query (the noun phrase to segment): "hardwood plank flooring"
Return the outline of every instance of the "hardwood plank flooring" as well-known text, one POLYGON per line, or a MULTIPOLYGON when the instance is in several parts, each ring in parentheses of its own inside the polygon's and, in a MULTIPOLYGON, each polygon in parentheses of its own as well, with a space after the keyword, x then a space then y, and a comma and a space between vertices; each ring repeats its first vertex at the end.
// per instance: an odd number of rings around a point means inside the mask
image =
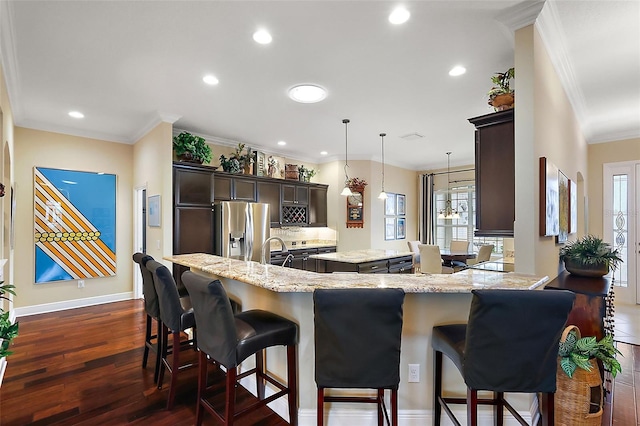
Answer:
MULTIPOLYGON (((113 303, 20 318, 20 333, 14 344, 0 392, 0 426, 43 425, 116 425, 120 424, 170 426, 193 425, 195 420, 196 369, 181 371, 174 410, 165 410, 169 377, 165 377, 163 389, 159 391, 153 382, 154 357, 152 353, 146 369, 141 369, 145 320, 142 300, 113 303)), ((623 371, 615 380, 614 389, 612 426, 640 426, 640 347, 618 341, 618 346, 625 356, 619 358, 623 371)), ((242 419, 238 425, 256 425, 273 426, 287 424, 278 415, 266 409, 242 419)), ((238 399, 240 404, 246 403, 251 396, 245 391, 238 399)), ((205 415, 204 425, 218 424, 211 416, 205 415)), ((221 378, 220 374, 213 371, 211 379, 221 378)), ((195 352, 186 351, 195 360, 195 352)))
MULTIPOLYGON (((138 300, 120 302, 20 318, 20 333, 14 344, 0 392, 0 425, 5 426, 44 425, 108 425, 131 424, 167 426, 192 425, 195 421, 197 368, 180 371, 174 410, 165 410, 170 375, 166 373, 162 391, 153 383, 154 356, 152 352, 146 369, 141 368, 146 317, 143 310, 143 302, 138 300)), ((287 424, 268 408, 241 418, 238 424, 271 426, 287 424)), ((241 387, 237 403, 242 406, 253 397, 241 387)), ((185 360, 197 361, 196 352, 187 349, 185 360)), ((204 415, 204 425, 218 424, 209 414, 204 415)), ((222 379, 222 374, 212 369, 211 380, 222 379)))

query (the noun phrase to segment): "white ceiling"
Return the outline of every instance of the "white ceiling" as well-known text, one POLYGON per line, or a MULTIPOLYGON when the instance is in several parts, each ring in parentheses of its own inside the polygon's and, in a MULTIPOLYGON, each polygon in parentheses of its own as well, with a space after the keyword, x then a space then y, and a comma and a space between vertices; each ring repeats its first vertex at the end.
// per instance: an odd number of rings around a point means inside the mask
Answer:
MULTIPOLYGON (((386 20, 397 1, 46 1, 2 1, 2 61, 16 125, 132 144, 161 119, 176 120, 173 127, 197 133, 219 143, 243 142, 256 149, 306 161, 320 162, 344 158, 344 118, 349 118, 349 159, 380 159, 380 133, 385 131, 386 163, 417 170, 446 167, 446 152, 451 150, 451 166, 474 163, 473 127, 466 119, 491 112, 486 97, 492 74, 513 66, 513 28, 529 14, 536 14, 542 3, 511 1, 426 1, 404 2, 412 17, 405 25, 393 26, 386 20), (328 89, 327 99, 317 104, 298 104, 287 98, 286 90, 296 83, 316 83, 328 89), (255 43, 251 34, 260 27, 270 30, 274 41, 266 46, 255 43), (447 74, 454 65, 464 65, 468 73, 455 79, 447 74), (201 80, 206 73, 214 73, 221 83, 207 87, 201 80), (68 117, 70 109, 85 113, 82 121, 68 117), (417 140, 404 140, 401 136, 415 132, 425 136, 417 140), (288 142, 284 148, 275 145, 280 139, 288 142)), ((640 1, 587 1, 549 0, 537 20, 588 142, 640 137, 640 1)))

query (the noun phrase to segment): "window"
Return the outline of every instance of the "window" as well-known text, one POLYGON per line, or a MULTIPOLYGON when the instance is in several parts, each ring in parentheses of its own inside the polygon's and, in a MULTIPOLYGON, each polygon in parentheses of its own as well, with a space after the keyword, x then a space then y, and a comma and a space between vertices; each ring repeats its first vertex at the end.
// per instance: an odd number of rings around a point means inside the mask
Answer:
POLYGON ((628 189, 628 180, 629 176, 626 174, 613 174, 612 181, 613 186, 612 191, 612 223, 609 224, 612 228, 613 242, 612 246, 620 252, 619 257, 626 261, 620 263, 616 272, 615 277, 614 285, 624 287, 628 287, 628 273, 626 260, 628 259, 628 242, 629 238, 628 231, 628 223, 629 215, 627 199, 628 189))
POLYGON ((494 253, 503 254, 503 237, 474 237, 475 221, 475 185, 470 185, 435 191, 435 197, 433 217, 435 221, 435 243, 442 249, 449 249, 451 240, 467 240, 472 242, 472 247, 473 251, 477 252, 480 246, 486 244, 494 244, 494 253), (451 202, 451 207, 459 213, 459 218, 448 219, 442 218, 438 218, 438 213, 445 208, 448 198, 451 202))

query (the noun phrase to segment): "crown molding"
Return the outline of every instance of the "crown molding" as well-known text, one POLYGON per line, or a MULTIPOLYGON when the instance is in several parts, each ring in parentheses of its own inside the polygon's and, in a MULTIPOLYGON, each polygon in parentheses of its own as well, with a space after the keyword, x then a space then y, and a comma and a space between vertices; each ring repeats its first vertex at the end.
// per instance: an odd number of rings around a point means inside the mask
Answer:
POLYGON ((584 136, 587 141, 592 137, 586 118, 587 116, 587 108, 582 91, 578 85, 575 76, 574 69, 567 52, 567 42, 559 19, 557 10, 553 1, 547 2, 536 23, 536 27, 568 98, 584 136))
POLYGON ((545 4, 546 0, 533 0, 531 1, 525 1, 508 8, 496 16, 495 20, 498 22, 500 28, 510 43, 512 47, 515 47, 515 31, 529 25, 534 24, 545 4))
POLYGON ((155 116, 134 135, 129 139, 128 143, 134 144, 143 137, 162 122, 172 124, 182 117, 175 114, 166 113, 157 111, 155 116))
POLYGON ((84 130, 66 126, 55 125, 53 124, 30 120, 24 120, 21 122, 16 124, 16 126, 37 130, 63 134, 67 135, 99 140, 107 142, 113 142, 127 144, 131 144, 133 143, 129 137, 119 136, 100 132, 84 130))
POLYGON ((0 1, 0 60, 4 74, 4 78, 13 115, 14 123, 18 124, 24 117, 24 109, 21 102, 20 89, 20 75, 17 68, 17 58, 15 48, 15 34, 13 20, 13 9, 12 2, 8 1, 0 1))

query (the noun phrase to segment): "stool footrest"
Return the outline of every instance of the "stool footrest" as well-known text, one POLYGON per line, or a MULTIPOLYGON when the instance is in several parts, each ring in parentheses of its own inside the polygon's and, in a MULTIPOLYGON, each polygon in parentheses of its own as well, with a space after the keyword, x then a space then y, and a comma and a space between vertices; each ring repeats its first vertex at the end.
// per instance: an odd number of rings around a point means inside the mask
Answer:
POLYGON ((345 402, 368 403, 379 403, 379 398, 375 397, 368 397, 346 396, 325 396, 324 399, 325 402, 345 402))

